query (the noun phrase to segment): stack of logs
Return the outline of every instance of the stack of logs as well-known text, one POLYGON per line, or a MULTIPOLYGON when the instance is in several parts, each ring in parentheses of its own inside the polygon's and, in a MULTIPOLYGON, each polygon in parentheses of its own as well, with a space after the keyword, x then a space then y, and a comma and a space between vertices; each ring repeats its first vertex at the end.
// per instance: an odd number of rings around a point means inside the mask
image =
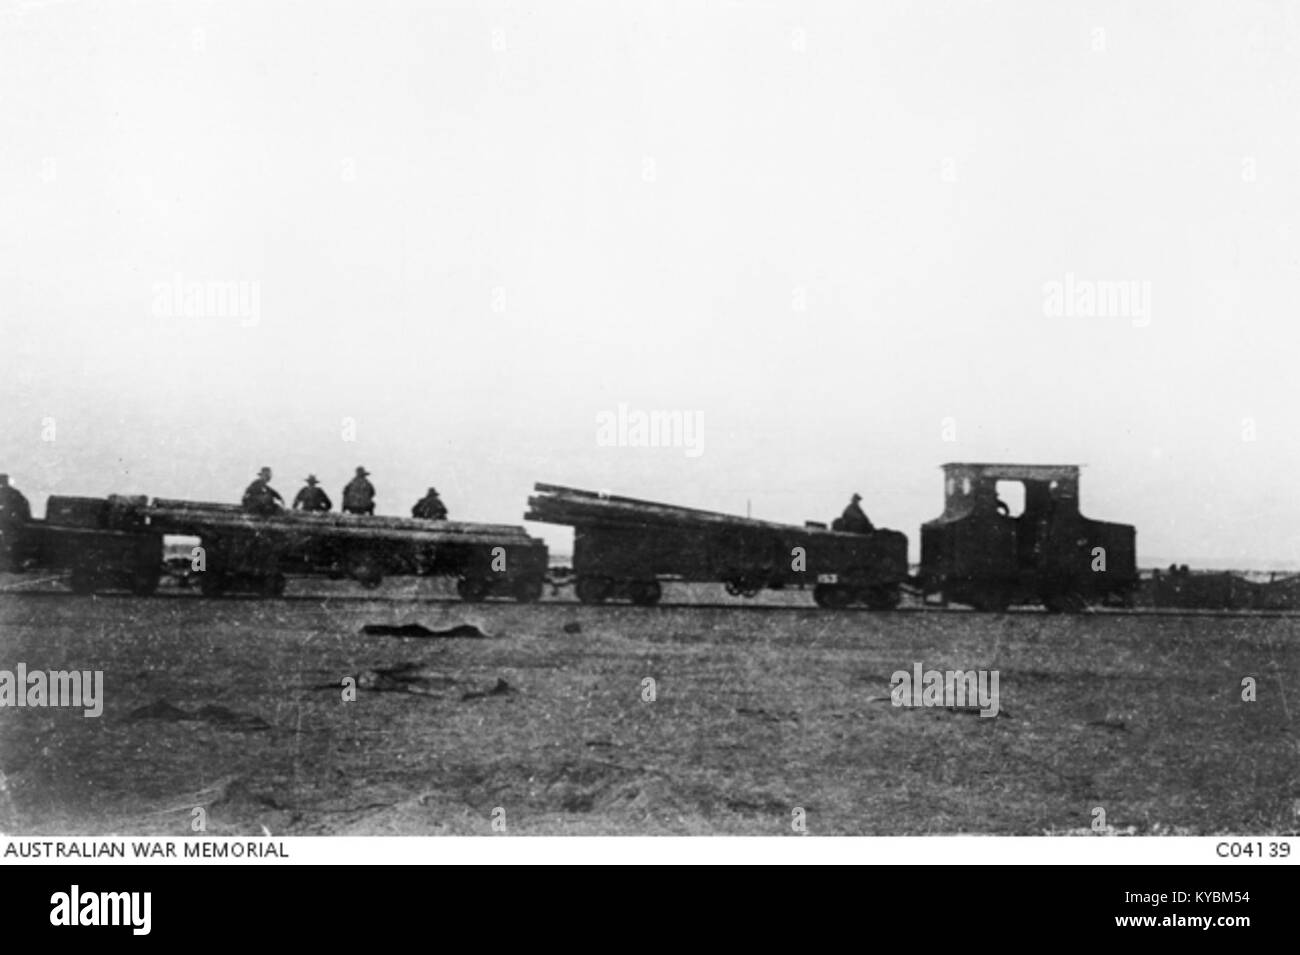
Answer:
POLYGON ((521 526, 426 520, 412 518, 287 510, 264 516, 247 512, 237 505, 156 498, 144 511, 150 525, 170 534, 199 536, 224 529, 254 532, 266 530, 352 539, 377 541, 397 539, 420 543, 529 544, 532 540, 521 526))
MULTIPOLYGON (((744 530, 789 531, 790 525, 735 516, 722 513, 683 507, 537 482, 535 489, 538 494, 529 498, 529 511, 524 515, 526 520, 573 526, 591 525, 644 526, 664 526, 691 529, 706 525, 744 530)), ((834 533, 826 530, 823 525, 810 524, 799 530, 811 533, 834 533)))

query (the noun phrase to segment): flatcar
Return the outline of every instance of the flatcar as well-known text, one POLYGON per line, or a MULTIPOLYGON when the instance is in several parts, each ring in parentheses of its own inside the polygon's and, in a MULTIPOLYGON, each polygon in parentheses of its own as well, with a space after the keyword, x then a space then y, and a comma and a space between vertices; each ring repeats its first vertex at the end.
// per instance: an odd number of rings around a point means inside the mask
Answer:
POLYGON ((541 598, 549 558, 545 545, 516 526, 329 513, 278 512, 270 515, 251 514, 234 505, 155 498, 147 510, 150 526, 174 535, 198 537, 202 551, 202 567, 196 575, 204 595, 213 596, 240 590, 271 596, 283 593, 287 574, 351 577, 367 588, 377 587, 386 576, 445 576, 455 578, 461 599, 472 602, 500 595, 527 603, 541 598))
POLYGON ((242 591, 268 597, 284 593, 288 574, 350 577, 373 589, 388 575, 454 577, 461 598, 470 602, 499 596, 522 602, 537 601, 544 591, 549 555, 545 544, 517 526, 351 515, 283 512, 265 516, 251 514, 234 505, 115 495, 106 498, 50 496, 44 520, 27 520, 7 527, 3 567, 50 570, 66 575, 73 591, 82 595, 122 588, 142 596, 154 593, 164 570, 164 534, 199 538, 187 580, 196 579, 205 597, 242 591))
POLYGON ((571 526, 575 529, 573 564, 576 597, 589 604, 617 598, 646 606, 660 601, 663 580, 722 583, 732 595, 751 597, 763 589, 810 585, 815 603, 825 607, 844 607, 858 602, 876 610, 897 607, 908 575, 906 535, 884 528, 865 534, 838 532, 813 522, 801 527, 548 484, 536 484, 525 519, 571 526))

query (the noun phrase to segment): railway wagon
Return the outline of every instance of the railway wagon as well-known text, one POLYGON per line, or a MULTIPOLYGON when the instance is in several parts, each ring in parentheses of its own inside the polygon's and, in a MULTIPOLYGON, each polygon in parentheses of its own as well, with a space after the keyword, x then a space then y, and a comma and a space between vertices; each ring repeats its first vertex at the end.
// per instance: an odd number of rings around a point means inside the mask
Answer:
POLYGON ((157 588, 162 570, 163 539, 161 534, 148 527, 138 511, 145 498, 114 495, 107 498, 52 496, 48 498, 45 520, 29 522, 26 529, 29 551, 35 565, 67 573, 72 591, 83 595, 111 589, 124 589, 141 596, 152 594, 157 588))
POLYGON ((541 598, 547 566, 547 547, 517 526, 422 520, 380 516, 282 511, 269 515, 253 515, 234 505, 156 498, 148 509, 150 524, 169 533, 200 538, 203 568, 197 575, 204 594, 211 596, 241 590, 272 596, 283 593, 287 574, 351 577, 367 588, 377 587, 387 575, 449 576, 457 579, 458 593, 469 602, 500 595, 525 602, 541 598))
POLYGON ((1083 611, 1091 603, 1129 604, 1138 585, 1134 526, 1093 520, 1081 515, 1078 496, 1079 468, 1073 465, 1039 465, 951 463, 943 465, 945 488, 944 514, 922 526, 920 583, 927 598, 938 593, 944 600, 968 604, 980 610, 1002 611, 1012 604, 1042 603, 1049 611, 1083 611), (1025 506, 1017 516, 999 496, 1000 485, 1018 485, 1025 506))
MULTIPOLYGON (((1230 572, 1191 572, 1175 566, 1167 571, 1156 570, 1142 588, 1141 594, 1151 606, 1188 609, 1229 610, 1236 611, 1267 608, 1271 597, 1275 598, 1281 591, 1230 572)), ((1275 605, 1282 602, 1273 599, 1275 605)))
POLYGON ((599 603, 609 599, 625 599, 640 605, 654 604, 662 597, 662 579, 725 584, 728 594, 751 597, 765 588, 811 585, 818 606, 841 607, 858 602, 878 610, 897 607, 908 572, 906 535, 881 528, 870 534, 842 533, 814 523, 801 527, 539 483, 524 519, 571 526, 575 529, 573 564, 576 596, 585 603, 599 603))

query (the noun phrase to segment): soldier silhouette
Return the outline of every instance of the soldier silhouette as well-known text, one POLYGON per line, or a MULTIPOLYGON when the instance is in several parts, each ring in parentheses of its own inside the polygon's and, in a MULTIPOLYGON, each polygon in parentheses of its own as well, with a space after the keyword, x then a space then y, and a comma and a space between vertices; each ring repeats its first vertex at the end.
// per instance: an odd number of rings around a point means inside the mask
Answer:
POLYGON ((354 478, 344 487, 342 509, 346 513, 374 515, 374 504, 375 488, 367 479, 370 473, 363 467, 358 466, 354 478))
POLYGON ((425 497, 416 503, 412 509, 412 517, 430 520, 445 520, 448 512, 438 493, 435 488, 430 487, 425 497))
POLYGON ((281 510, 284 504, 282 496, 270 486, 269 482, 272 476, 271 468, 267 467, 262 467, 259 472, 258 476, 245 490, 242 501, 243 508, 247 511, 264 516, 274 514, 281 510))
POLYGON ((860 506, 861 497, 860 493, 853 493, 850 503, 836 523, 835 529, 851 533, 868 534, 874 532, 874 526, 860 506))
POLYGON ((319 482, 315 475, 308 475, 305 486, 297 493, 293 505, 293 510, 302 510, 306 512, 329 512, 332 507, 332 502, 324 490, 318 486, 319 482))

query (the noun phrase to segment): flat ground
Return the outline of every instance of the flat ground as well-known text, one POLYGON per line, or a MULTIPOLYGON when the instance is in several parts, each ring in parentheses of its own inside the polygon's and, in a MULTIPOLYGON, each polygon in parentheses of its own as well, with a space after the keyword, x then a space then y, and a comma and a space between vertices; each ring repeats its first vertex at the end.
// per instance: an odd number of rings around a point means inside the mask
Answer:
POLYGON ((809 834, 1064 833, 1087 830, 1099 806, 1115 830, 1137 834, 1297 833, 1300 808, 1300 645, 1296 619, 1196 616, 829 612, 810 608, 588 607, 568 602, 459 604, 407 588, 365 599, 327 595, 275 601, 166 595, 151 599, 0 593, 0 668, 103 670, 106 702, 98 720, 69 709, 0 709, 0 831, 28 834, 190 834, 195 807, 204 809, 209 834, 334 835, 492 834, 493 811, 512 834, 789 834, 795 809, 803 809, 809 834), (896 708, 890 702, 890 676, 919 662, 927 669, 997 669, 1001 712, 995 719, 946 708, 896 708), (473 623, 490 636, 441 638, 362 634, 364 624, 417 624, 433 629, 473 623), (1257 680, 1257 702, 1242 702, 1242 678, 1257 680), (344 701, 343 680, 357 679, 356 701, 344 701))

